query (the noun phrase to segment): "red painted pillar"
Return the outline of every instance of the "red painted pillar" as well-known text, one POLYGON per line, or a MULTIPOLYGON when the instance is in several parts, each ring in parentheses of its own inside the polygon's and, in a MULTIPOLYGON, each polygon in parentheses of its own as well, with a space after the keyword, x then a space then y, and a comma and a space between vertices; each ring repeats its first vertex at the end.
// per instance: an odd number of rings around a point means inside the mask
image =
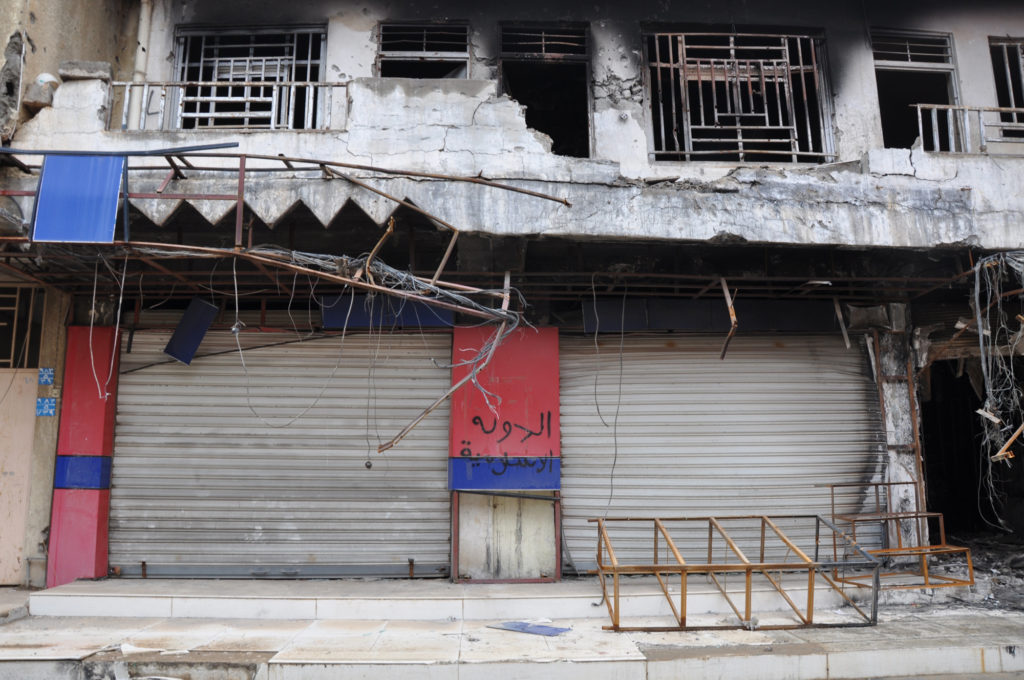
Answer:
POLYGON ((81 578, 96 578, 107 575, 110 472, 115 420, 117 376, 119 359, 119 338, 112 327, 76 327, 69 327, 61 407, 55 480, 49 543, 47 587, 53 587, 81 578))

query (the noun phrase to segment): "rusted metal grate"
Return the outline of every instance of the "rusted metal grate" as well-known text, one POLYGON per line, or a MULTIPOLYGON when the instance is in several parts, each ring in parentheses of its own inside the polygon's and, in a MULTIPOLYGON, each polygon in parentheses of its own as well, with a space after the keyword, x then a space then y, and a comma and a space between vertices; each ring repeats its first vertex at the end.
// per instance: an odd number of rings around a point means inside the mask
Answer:
POLYGON ((906 32, 875 29, 871 33, 873 55, 875 62, 899 62, 909 64, 953 64, 951 37, 946 34, 930 34, 915 32, 906 32))
POLYGON ((512 55, 531 58, 548 57, 566 58, 577 57, 585 58, 588 53, 587 26, 546 26, 542 27, 515 25, 504 25, 501 30, 501 51, 503 55, 512 55))
POLYGON ((649 65, 654 160, 699 160, 820 162, 832 159, 828 89, 824 77, 822 41, 811 36, 705 33, 660 33, 647 35, 646 46, 649 65))
POLYGON ((379 72, 382 77, 440 78, 466 77, 468 71, 469 53, 468 25, 456 23, 433 24, 381 23, 379 37, 379 72))
POLYGON ((411 24, 388 23, 380 25, 380 45, 382 53, 393 55, 414 54, 418 55, 429 54, 466 54, 468 50, 468 26, 455 24, 411 24))
POLYGON ((319 127, 318 115, 322 115, 321 89, 315 86, 322 76, 324 47, 326 36, 322 29, 307 30, 239 31, 212 33, 180 31, 177 40, 177 79, 186 85, 176 92, 177 102, 174 128, 182 129, 226 127, 253 129, 307 129, 319 127))

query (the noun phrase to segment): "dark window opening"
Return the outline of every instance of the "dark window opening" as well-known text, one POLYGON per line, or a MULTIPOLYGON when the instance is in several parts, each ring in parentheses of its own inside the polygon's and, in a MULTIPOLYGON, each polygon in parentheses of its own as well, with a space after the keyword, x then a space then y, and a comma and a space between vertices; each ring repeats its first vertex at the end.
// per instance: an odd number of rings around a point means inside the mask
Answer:
POLYGON ((323 57, 326 34, 321 29, 300 31, 261 30, 208 33, 190 30, 180 31, 177 40, 177 77, 179 82, 188 83, 180 92, 178 128, 187 129, 216 127, 254 129, 307 129, 321 127, 325 116, 323 95, 316 85, 323 77, 323 57))
POLYGON ((949 107, 956 104, 955 69, 951 37, 947 34, 925 33, 885 29, 872 29, 871 35, 884 148, 910 148, 917 142, 927 151, 963 151, 963 133, 960 116, 949 107))
POLYGON ((950 73, 878 70, 876 74, 884 144, 885 148, 911 148, 920 135, 929 150, 949 151, 948 115, 932 117, 929 113, 922 114, 920 132, 915 104, 929 104, 948 105, 952 103, 950 95, 950 73), (934 139, 938 139, 938 148, 934 148, 934 139))
POLYGON ((999 113, 1000 122, 1011 124, 1001 129, 1003 137, 1013 139, 1024 139, 1024 39, 991 39, 990 45, 997 95, 998 107, 1021 109, 1021 111, 1004 111, 999 113))
POLYGON ((468 74, 469 46, 468 39, 468 26, 464 24, 417 24, 383 23, 380 28, 379 73, 381 77, 426 78, 465 78, 468 74))
POLYGON ((830 109, 822 40, 807 36, 718 33, 659 33, 646 36, 649 77, 653 152, 655 160, 821 162, 831 158, 830 109))
POLYGON ((524 106, 527 126, 548 136, 552 141, 552 154, 586 159, 590 154, 589 51, 586 26, 519 26, 502 26, 501 39, 502 52, 501 77, 503 91, 524 106))

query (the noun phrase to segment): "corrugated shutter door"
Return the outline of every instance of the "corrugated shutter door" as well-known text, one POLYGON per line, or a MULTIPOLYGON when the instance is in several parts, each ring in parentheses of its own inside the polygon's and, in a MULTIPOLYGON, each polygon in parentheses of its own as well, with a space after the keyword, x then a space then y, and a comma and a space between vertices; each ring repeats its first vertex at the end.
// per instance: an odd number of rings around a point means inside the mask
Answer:
MULTIPOLYGON (((587 518, 608 516, 665 517, 766 514, 830 514, 829 483, 867 481, 879 473, 884 450, 876 391, 862 350, 857 345, 847 351, 840 338, 798 336, 734 337, 724 361, 719 359, 721 336, 628 336, 622 339, 620 387, 620 337, 612 334, 600 336, 597 350, 592 337, 562 337, 560 350, 564 533, 571 558, 578 568, 590 568, 595 562, 597 528, 587 518)), ((652 540, 647 527, 642 534, 614 543, 620 562, 649 562, 652 540)), ((695 537, 693 545, 707 545, 695 537)))
POLYGON ((243 333, 245 374, 231 332, 209 332, 190 367, 168 360, 162 352, 169 332, 136 332, 122 358, 112 479, 110 562, 128 574, 138 573, 144 561, 149 575, 266 576, 373 574, 408 574, 411 558, 420 577, 446 573, 449 560, 449 502, 446 486, 448 407, 438 408, 395 448, 383 455, 375 453, 378 443, 392 437, 449 386, 450 372, 433 361, 447 362, 451 355, 450 335, 349 334, 343 345, 338 337, 297 342, 295 333, 243 333))

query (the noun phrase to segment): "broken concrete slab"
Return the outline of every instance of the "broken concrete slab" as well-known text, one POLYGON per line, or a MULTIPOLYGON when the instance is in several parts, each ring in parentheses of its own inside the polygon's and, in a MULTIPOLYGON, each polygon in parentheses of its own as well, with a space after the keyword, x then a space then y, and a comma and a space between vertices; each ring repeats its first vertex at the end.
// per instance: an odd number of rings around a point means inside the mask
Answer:
POLYGON ((71 60, 61 62, 57 73, 64 81, 78 80, 98 80, 109 82, 113 79, 112 65, 108 62, 98 61, 71 60))

